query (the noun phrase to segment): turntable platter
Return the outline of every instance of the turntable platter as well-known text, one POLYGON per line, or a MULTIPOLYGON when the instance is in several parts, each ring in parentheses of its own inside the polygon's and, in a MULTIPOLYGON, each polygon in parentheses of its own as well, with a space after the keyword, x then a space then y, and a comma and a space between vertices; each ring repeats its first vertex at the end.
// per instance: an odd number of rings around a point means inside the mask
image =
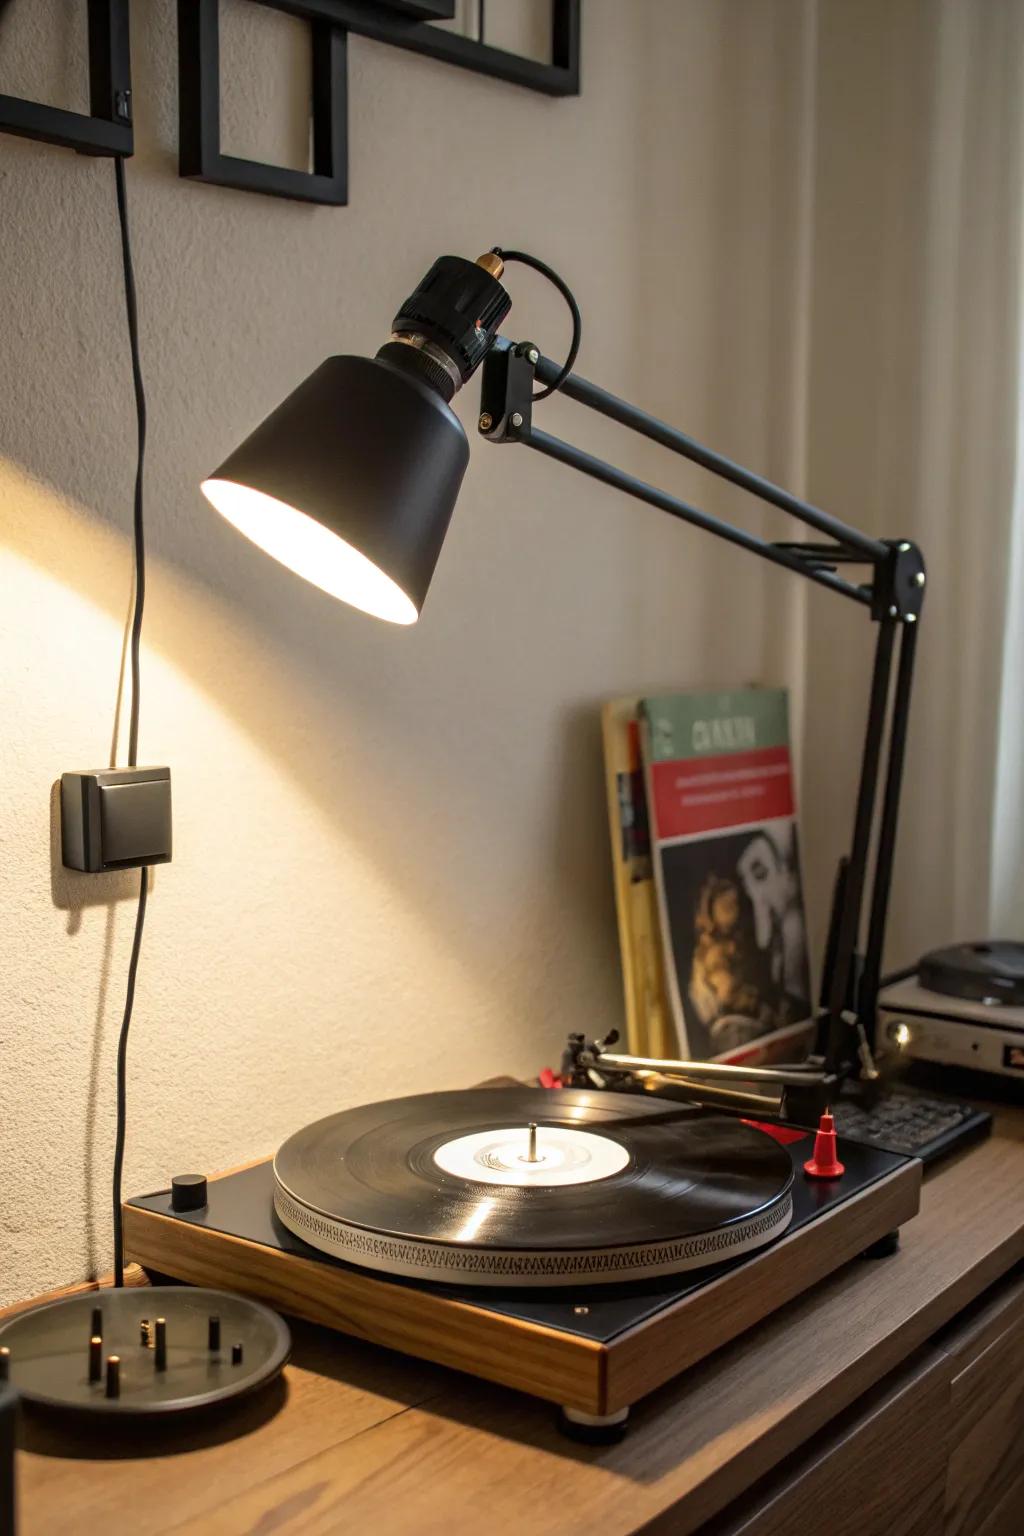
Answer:
POLYGON ((475 1286, 548 1286, 644 1279, 704 1266, 757 1249, 785 1231, 791 1217, 792 1163, 786 1151, 758 1129, 684 1105, 613 1093, 507 1088, 420 1095, 347 1110, 303 1128, 282 1145, 274 1161, 275 1209, 284 1226, 313 1246, 350 1263, 390 1273, 475 1286))

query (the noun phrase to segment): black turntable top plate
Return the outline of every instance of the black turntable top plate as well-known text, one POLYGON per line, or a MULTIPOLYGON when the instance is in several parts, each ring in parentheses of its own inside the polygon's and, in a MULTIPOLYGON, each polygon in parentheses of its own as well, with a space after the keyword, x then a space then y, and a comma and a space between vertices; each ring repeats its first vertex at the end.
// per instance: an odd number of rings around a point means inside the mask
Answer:
MULTIPOLYGON (((742 1256, 679 1275, 628 1283, 552 1288, 481 1289, 466 1285, 431 1283, 392 1275, 387 1283, 399 1286, 422 1286, 436 1294, 470 1302, 494 1312, 582 1337, 597 1343, 606 1343, 734 1268, 751 1261, 751 1256, 742 1256)), ((330 1267, 349 1269, 354 1267, 315 1249, 286 1228, 274 1212, 272 1167, 269 1160, 209 1182, 209 1206, 197 1211, 175 1213, 168 1189, 135 1198, 128 1203, 172 1220, 235 1237, 330 1267)), ((847 1176, 837 1181, 817 1181, 804 1178, 801 1166, 812 1150, 813 1133, 784 1130, 792 1139, 784 1148, 795 1176, 792 1192, 794 1208, 789 1232, 794 1232, 855 1197, 908 1162, 907 1157, 845 1140, 841 1148, 847 1176)))
POLYGON ((512 1087, 422 1095, 353 1108, 306 1127, 284 1143, 274 1162, 276 1214, 292 1231, 325 1252, 387 1273, 488 1284, 543 1285, 651 1277, 697 1267, 751 1250, 783 1232, 791 1219, 792 1161, 775 1141, 754 1127, 684 1105, 608 1093, 512 1087))

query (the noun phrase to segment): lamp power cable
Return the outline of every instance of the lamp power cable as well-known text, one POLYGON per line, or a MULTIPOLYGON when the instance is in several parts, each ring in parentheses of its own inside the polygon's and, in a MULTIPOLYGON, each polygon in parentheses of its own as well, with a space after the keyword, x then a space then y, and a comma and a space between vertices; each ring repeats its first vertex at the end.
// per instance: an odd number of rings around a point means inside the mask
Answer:
POLYGON ((535 402, 546 398, 560 389, 574 367, 581 344, 582 319, 578 303, 565 280, 547 263, 527 252, 504 249, 495 245, 491 251, 505 263, 515 262, 530 267, 548 280, 560 293, 569 308, 572 320, 572 339, 566 359, 558 374, 550 384, 533 394, 532 398, 535 402))
MULTIPOLYGON (((133 511, 134 596, 130 640, 130 665, 131 687, 129 726, 128 767, 137 766, 141 689, 140 650, 146 586, 144 503, 144 478, 147 414, 140 354, 137 301, 128 212, 124 157, 114 156, 114 167, 126 314, 130 350, 136 420, 137 445, 133 511)), ((124 1285, 124 1259, 121 1209, 123 1168, 127 1120, 127 1049, 134 1004, 148 896, 148 868, 142 867, 134 933, 128 970, 124 1008, 118 1041, 116 1076, 116 1123, 112 1183, 114 1283, 118 1288, 124 1285)))

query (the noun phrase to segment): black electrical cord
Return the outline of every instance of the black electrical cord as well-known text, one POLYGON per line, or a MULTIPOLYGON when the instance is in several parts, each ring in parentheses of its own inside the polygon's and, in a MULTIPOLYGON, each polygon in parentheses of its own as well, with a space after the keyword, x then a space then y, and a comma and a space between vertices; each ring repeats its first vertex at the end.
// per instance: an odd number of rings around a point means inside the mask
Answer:
MULTIPOLYGON (((133 522, 134 564, 134 598, 130 645, 131 691, 128 759, 129 767, 137 764, 140 699, 140 645, 145 596, 144 473, 146 433, 146 401, 140 359, 137 304, 128 217, 124 159, 116 155, 114 162, 126 309, 137 424, 137 446, 133 522)), ((136 920, 128 974, 124 1010, 118 1043, 116 1087, 116 1125, 112 1188, 115 1286, 124 1286, 124 1264, 121 1207, 122 1178, 127 1116, 127 1051, 148 895, 148 869, 142 868, 136 920)))
POLYGON ((137 421, 137 454, 133 520, 135 593, 130 646, 131 668, 131 698, 128 753, 128 766, 137 766, 140 696, 140 644, 145 598, 144 472, 147 418, 145 393, 140 360, 137 302, 128 217, 124 158, 117 156, 114 161, 122 256, 126 311, 137 421))
POLYGON ((557 376, 550 384, 533 395, 533 401, 542 400, 558 390, 572 371, 578 354, 581 340, 582 320, 578 304, 566 282, 546 263, 526 252, 506 250, 496 246, 491 250, 506 263, 515 262, 531 267, 554 285, 566 301, 572 317, 572 340, 565 362, 557 376))
POLYGON ((112 1188, 114 1256, 114 1285, 120 1288, 124 1283, 124 1263, 121 1207, 122 1201, 122 1179, 127 1117, 127 1050, 148 895, 148 869, 142 868, 136 921, 129 967, 124 1011, 118 1043, 116 1082, 116 1125, 112 1188))

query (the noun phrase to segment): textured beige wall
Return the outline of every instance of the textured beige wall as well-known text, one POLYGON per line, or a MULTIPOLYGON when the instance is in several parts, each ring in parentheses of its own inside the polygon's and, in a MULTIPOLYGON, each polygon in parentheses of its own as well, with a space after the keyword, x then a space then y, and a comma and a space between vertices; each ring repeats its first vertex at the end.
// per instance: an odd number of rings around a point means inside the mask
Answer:
MULTIPOLYGON (((421 623, 395 630, 341 607, 265 559, 211 513, 196 489, 201 475, 330 350, 375 350, 398 303, 438 253, 514 243, 544 254, 574 282, 587 320, 581 370, 779 477, 799 479, 805 212, 810 8, 800 4, 586 0, 582 98, 559 102, 355 38, 350 45, 351 206, 321 210, 177 179, 175 6, 156 0, 132 6, 138 150, 128 169, 150 421, 150 582, 145 634, 141 758, 174 768, 175 862, 155 872, 132 1038, 126 1189, 152 1188, 183 1168, 214 1169, 268 1151, 300 1123, 355 1101, 533 1069, 556 1058, 566 1029, 611 1027, 621 1010, 599 747, 598 701, 635 686, 795 678, 801 626, 792 581, 523 451, 475 448, 463 495, 421 623)), ((109 761, 129 586, 133 420, 111 164, 7 138, 0 141, 0 721, 0 1302, 108 1266, 114 1052, 133 917, 135 879, 65 874, 53 841, 52 787, 61 771, 109 761)), ((225 147, 294 162, 303 140, 306 42, 300 25, 242 0, 223 0, 225 147)), ((0 27, 0 87, 69 102, 82 70, 80 24, 66 7, 15 0, 0 27)), ((687 469, 555 400, 543 408, 544 424, 757 527, 761 519, 687 469)), ((555 356, 567 341, 560 305, 531 274, 513 270, 511 334, 535 337, 555 356)), ((478 390, 471 384, 459 406, 472 424, 478 390)))

